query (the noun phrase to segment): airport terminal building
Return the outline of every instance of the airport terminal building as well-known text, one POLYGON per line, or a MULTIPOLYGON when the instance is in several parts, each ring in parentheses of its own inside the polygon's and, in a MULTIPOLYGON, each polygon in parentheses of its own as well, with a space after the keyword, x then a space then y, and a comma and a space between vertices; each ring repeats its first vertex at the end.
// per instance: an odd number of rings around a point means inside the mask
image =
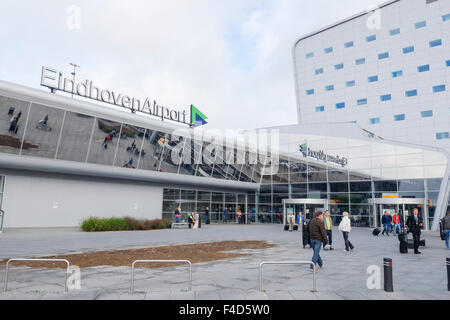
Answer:
POLYGON ((291 211, 309 214, 319 209, 329 209, 335 223, 339 222, 342 212, 348 211, 354 226, 369 227, 380 226, 382 211, 397 211, 405 215, 417 206, 424 219, 425 228, 437 230, 439 220, 450 208, 450 153, 448 133, 450 127, 448 90, 449 70, 448 58, 450 2, 441 0, 395 0, 381 6, 381 29, 371 30, 364 26, 371 12, 360 14, 302 38, 295 43, 293 51, 299 120, 299 125, 275 127, 242 132, 242 138, 225 145, 226 138, 210 135, 192 125, 195 120, 183 112, 160 108, 153 102, 137 100, 98 89, 92 97, 92 82, 74 83, 52 75, 51 69, 43 69, 42 82, 53 80, 53 94, 0 80, 0 198, 5 228, 38 227, 77 227, 83 219, 91 216, 104 217, 166 218, 174 221, 175 208, 181 204, 182 220, 191 212, 202 214, 209 207, 211 223, 221 223, 226 207, 230 222, 236 222, 236 211, 241 210, 249 223, 283 223, 286 213, 291 211), (55 93, 57 91, 76 94, 75 99, 55 93), (103 105, 106 99, 116 107, 103 105))

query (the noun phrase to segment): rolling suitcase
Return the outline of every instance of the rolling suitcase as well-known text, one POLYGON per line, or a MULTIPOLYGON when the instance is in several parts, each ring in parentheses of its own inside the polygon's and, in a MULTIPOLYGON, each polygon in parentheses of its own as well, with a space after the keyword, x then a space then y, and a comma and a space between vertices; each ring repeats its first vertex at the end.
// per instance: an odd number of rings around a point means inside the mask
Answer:
POLYGON ((424 247, 425 247, 425 239, 423 239, 419 241, 419 246, 424 247))
POLYGON ((399 241, 399 252, 403 254, 408 253, 408 242, 407 235, 406 233, 402 233, 398 235, 399 241))
POLYGON ((302 226, 302 236, 303 248, 305 248, 307 244, 308 245, 311 247, 309 232, 308 224, 306 223, 305 222, 302 226))
POLYGON ((407 241, 407 245, 408 249, 414 249, 414 240, 412 239, 408 239, 407 241))
POLYGON ((289 230, 289 226, 287 223, 284 227, 284 231, 288 231, 289 230))
POLYGON ((378 236, 381 232, 382 231, 378 228, 375 228, 372 233, 374 236, 378 236))
POLYGON ((294 231, 298 231, 298 225, 294 225, 293 228, 294 231))

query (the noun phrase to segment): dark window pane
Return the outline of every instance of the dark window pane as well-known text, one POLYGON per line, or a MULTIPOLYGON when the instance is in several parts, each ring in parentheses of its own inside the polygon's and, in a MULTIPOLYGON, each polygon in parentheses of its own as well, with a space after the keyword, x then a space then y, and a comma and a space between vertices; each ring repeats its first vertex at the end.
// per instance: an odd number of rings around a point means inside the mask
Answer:
POLYGON ((343 182, 341 183, 330 183, 330 191, 333 192, 348 192, 348 184, 347 182, 343 182))
POLYGON ((307 184, 292 184, 292 193, 307 193, 307 184))
POLYGON ((57 159, 81 162, 85 162, 86 160, 95 118, 90 116, 73 112, 66 112, 62 129, 60 142, 57 153, 57 159))
POLYGON ((423 191, 424 189, 424 180, 420 179, 412 179, 410 180, 399 180, 398 183, 399 187, 399 191, 423 191))
POLYGON ((109 165, 113 165, 114 159, 121 130, 121 123, 107 120, 105 119, 96 119, 95 124, 94 131, 92 136, 91 145, 89 150, 88 161, 89 163, 109 165))
POLYGON ((350 191, 353 192, 364 192, 371 191, 372 187, 371 186, 371 182, 369 181, 367 182, 351 182, 350 185, 350 191))
POLYGON ((28 123, 25 135, 25 141, 31 142, 32 144, 37 146, 37 148, 24 148, 21 154, 31 156, 49 158, 54 159, 62 126, 62 122, 65 111, 60 109, 52 108, 47 106, 32 104, 28 121, 28 123))
POLYGON ((395 180, 391 180, 389 181, 374 181, 374 185, 375 191, 391 191, 396 192, 397 190, 397 183, 395 180))
POLYGON ((117 152, 114 164, 116 166, 130 168, 136 168, 138 164, 141 160, 140 158, 144 159, 152 156, 146 152, 148 151, 140 152, 143 148, 143 140, 145 129, 128 124, 122 124, 122 130, 118 139, 118 143, 117 152))
POLYGON ((287 184, 274 184, 273 187, 273 193, 289 193, 289 185, 287 184))
MULTIPOLYGON (((19 154, 24 132, 26 120, 29 108, 29 102, 22 101, 1 96, 0 99, 0 152, 11 154, 19 154)), ((27 141, 26 140, 22 149, 36 149, 38 146, 27 141)))

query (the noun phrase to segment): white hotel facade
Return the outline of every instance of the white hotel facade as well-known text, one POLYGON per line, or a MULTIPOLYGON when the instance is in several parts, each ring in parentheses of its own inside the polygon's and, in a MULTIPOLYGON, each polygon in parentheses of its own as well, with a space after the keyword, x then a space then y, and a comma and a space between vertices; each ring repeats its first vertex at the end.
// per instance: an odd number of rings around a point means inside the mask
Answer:
POLYGON ((446 0, 394 0, 383 4, 375 11, 361 13, 305 36, 296 41, 293 49, 298 115, 298 124, 336 122, 353 122, 380 137, 410 143, 438 147, 450 151, 450 1, 446 0))

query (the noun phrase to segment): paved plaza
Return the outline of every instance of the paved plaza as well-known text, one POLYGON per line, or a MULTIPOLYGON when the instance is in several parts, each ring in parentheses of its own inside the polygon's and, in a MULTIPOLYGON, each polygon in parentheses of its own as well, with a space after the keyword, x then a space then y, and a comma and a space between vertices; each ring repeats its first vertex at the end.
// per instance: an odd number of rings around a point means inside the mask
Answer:
MULTIPOLYGON (((313 250, 301 247, 301 232, 285 232, 281 225, 268 225, 208 225, 198 230, 185 229, 129 232, 85 233, 72 228, 64 229, 11 229, 0 235, 1 246, 0 259, 53 255, 116 249, 124 249, 231 240, 263 240, 279 245, 273 248, 258 250, 238 250, 251 255, 232 259, 193 264, 193 274, 192 291, 188 291, 188 267, 181 266, 158 269, 147 269, 137 268, 135 272, 135 294, 129 295, 131 267, 114 267, 106 266, 81 269, 81 289, 64 293, 64 269, 31 269, 27 267, 11 267, 7 294, 0 293, 0 299, 78 299, 121 300, 125 299, 174 300, 278 300, 307 299, 371 300, 412 299, 450 300, 450 294, 447 290, 447 278, 445 260, 450 254, 437 232, 422 232, 427 244, 420 255, 414 255, 411 249, 408 255, 401 255, 398 250, 398 241, 396 237, 372 236, 371 229, 353 228, 350 238, 356 249, 354 252, 345 252, 343 238, 336 228, 333 233, 335 251, 321 251, 325 267, 317 273, 317 292, 312 292, 312 275, 307 266, 279 265, 266 265, 263 269, 263 292, 259 292, 258 264, 263 261, 311 260, 313 250), (383 289, 383 257, 393 258, 394 293, 386 293, 383 289), (371 290, 367 288, 367 268, 373 264, 381 269, 381 290, 371 290)), ((4 283, 5 269, 4 265, 0 269, 0 283, 4 283)))

